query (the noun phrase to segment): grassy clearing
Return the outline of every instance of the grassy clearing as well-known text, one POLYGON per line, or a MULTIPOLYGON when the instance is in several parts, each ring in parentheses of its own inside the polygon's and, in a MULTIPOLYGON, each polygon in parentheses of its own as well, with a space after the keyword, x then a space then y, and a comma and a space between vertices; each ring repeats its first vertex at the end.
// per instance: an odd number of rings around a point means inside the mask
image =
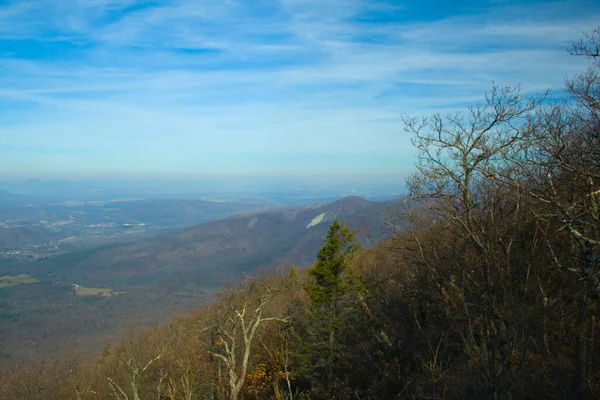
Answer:
POLYGON ((74 220, 65 220, 61 221, 57 221, 50 224, 51 225, 55 227, 65 226, 66 225, 71 224, 75 222, 74 220))
POLYGON ((14 286, 18 285, 25 284, 39 283, 40 281, 25 274, 21 274, 17 276, 11 276, 7 275, 3 276, 0 276, 0 289, 3 288, 14 286))
POLYGON ((108 288, 89 288, 78 285, 74 285, 75 295, 84 297, 89 296, 95 296, 110 297, 121 294, 124 294, 124 292, 116 292, 112 289, 108 288))

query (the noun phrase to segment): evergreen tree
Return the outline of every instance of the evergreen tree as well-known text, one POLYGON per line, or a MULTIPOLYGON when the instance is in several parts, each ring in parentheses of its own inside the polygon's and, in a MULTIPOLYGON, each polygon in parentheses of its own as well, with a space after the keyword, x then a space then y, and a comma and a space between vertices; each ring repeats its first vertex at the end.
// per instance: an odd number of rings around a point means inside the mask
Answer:
POLYGON ((330 308, 335 305, 339 296, 348 291, 355 283, 352 275, 349 271, 349 266, 348 262, 359 247, 356 241, 354 232, 349 229, 344 225, 335 220, 330 226, 324 245, 318 252, 317 259, 315 267, 309 270, 309 275, 315 279, 315 283, 306 286, 306 291, 310 298, 313 307, 323 307, 330 308))
POLYGON ((313 381, 313 388, 322 395, 333 395, 341 378, 337 372, 342 365, 340 355, 344 352, 343 347, 338 338, 337 331, 342 327, 344 315, 352 308, 348 306, 348 295, 362 288, 362 282, 353 275, 349 264, 352 257, 359 247, 356 241, 354 232, 336 220, 331 224, 323 246, 318 253, 315 267, 309 270, 309 274, 315 281, 304 287, 311 301, 311 311, 312 317, 308 329, 311 337, 308 358, 307 360, 312 367, 312 372, 320 379, 313 381))

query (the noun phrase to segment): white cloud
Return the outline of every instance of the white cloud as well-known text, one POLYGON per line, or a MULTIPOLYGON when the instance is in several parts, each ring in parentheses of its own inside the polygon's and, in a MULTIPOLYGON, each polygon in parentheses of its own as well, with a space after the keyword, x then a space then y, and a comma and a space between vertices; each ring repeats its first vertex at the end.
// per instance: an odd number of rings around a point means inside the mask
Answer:
POLYGON ((581 37, 581 29, 591 29, 600 18, 600 7, 580 3, 561 15, 565 3, 549 3, 539 6, 540 12, 532 14, 530 6, 505 6, 488 11, 425 22, 390 22, 383 24, 359 22, 356 17, 368 11, 404 13, 400 6, 384 2, 295 0, 244 2, 180 1, 142 8, 123 15, 122 10, 139 4, 135 1, 77 1, 53 2, 42 0, 0 8, 0 38, 43 41, 51 50, 47 58, 25 56, 16 51, 0 52, 0 104, 11 105, 10 116, 0 124, 0 144, 16 149, 9 168, 15 168, 32 142, 48 152, 39 160, 49 160, 63 148, 73 152, 72 161, 91 156, 115 160, 137 147, 141 152, 128 163, 149 164, 148 154, 163 167, 177 158, 182 165, 195 165, 195 154, 213 161, 230 157, 261 157, 299 154, 313 157, 364 155, 363 169, 379 155, 406 159, 414 154, 400 124, 399 116, 449 110, 480 100, 493 81, 503 84, 521 83, 527 92, 561 88, 565 77, 582 68, 584 60, 566 55, 565 46, 581 37))

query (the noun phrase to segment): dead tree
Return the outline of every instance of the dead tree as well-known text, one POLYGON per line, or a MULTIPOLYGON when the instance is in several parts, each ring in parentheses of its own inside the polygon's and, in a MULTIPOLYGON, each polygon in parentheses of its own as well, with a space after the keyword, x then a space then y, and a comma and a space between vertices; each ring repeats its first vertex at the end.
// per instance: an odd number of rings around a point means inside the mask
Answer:
POLYGON ((264 317, 265 309, 274 296, 273 290, 264 282, 267 278, 263 276, 261 282, 252 282, 249 287, 244 293, 231 291, 226 294, 226 298, 223 300, 228 311, 214 327, 217 339, 215 344, 217 349, 211 353, 214 357, 222 362, 225 366, 228 377, 229 395, 230 400, 237 400, 244 384, 249 366, 253 343, 261 326, 266 322, 272 321, 287 322, 288 318, 284 317, 264 317), (239 296, 248 297, 240 305, 236 304, 239 296), (263 291, 257 297, 254 293, 258 291, 263 291))
MULTIPOLYGON (((141 400, 138 385, 140 377, 146 372, 153 363, 159 360, 163 357, 162 353, 150 359, 146 362, 140 361, 136 355, 129 353, 125 361, 125 365, 127 373, 127 379, 131 390, 132 400, 141 400)), ((114 395, 117 400, 129 400, 130 398, 122 386, 110 377, 107 377, 108 383, 114 395)))

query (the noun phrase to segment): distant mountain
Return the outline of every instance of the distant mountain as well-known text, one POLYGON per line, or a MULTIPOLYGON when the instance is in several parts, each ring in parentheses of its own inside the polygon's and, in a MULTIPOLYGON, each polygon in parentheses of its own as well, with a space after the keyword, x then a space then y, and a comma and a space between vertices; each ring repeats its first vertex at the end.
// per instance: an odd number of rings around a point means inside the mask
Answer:
POLYGON ((75 243, 85 243, 85 247, 105 241, 112 242, 129 242, 139 236, 147 236, 183 228, 224 218, 244 212, 263 210, 276 207, 272 202, 259 199, 242 199, 233 201, 205 198, 207 199, 117 199, 109 201, 89 201, 85 202, 69 201, 53 204, 21 205, 3 206, 0 201, 0 226, 10 227, 19 226, 36 226, 54 229, 66 229, 67 222, 69 230, 79 240, 75 243), (122 227, 134 225, 145 227, 127 235, 116 235, 122 227))
POLYGON ((0 250, 18 249, 25 246, 42 244, 54 240, 64 238, 67 234, 64 232, 58 232, 52 231, 41 226, 25 226, 23 227, 0 227, 0 250))
POLYGON ((21 204, 25 204, 36 201, 36 197, 32 195, 17 194, 4 190, 0 189, 0 211, 4 208, 12 206, 21 204))
MULTIPOLYGON (((232 201, 197 200, 175 199, 166 199, 162 200, 148 200, 117 204, 121 210, 115 213, 114 218, 126 221, 150 222, 154 224, 165 225, 172 225, 189 226, 224 218, 230 215, 247 211, 274 208, 274 204, 264 200, 245 199, 232 201)), ((113 207, 117 205, 114 203, 109 205, 113 207)))
POLYGON ((243 272, 252 273, 262 266, 288 265, 292 263, 306 265, 313 262, 327 232, 329 223, 335 219, 345 222, 350 228, 358 228, 364 225, 368 226, 374 239, 380 238, 383 234, 385 212, 392 206, 392 202, 372 202, 359 197, 348 197, 335 202, 325 204, 319 203, 240 215, 128 244, 106 246, 98 249, 75 253, 52 260, 53 274, 82 283, 105 284, 119 286, 190 282, 201 285, 212 286, 240 276, 243 272))

